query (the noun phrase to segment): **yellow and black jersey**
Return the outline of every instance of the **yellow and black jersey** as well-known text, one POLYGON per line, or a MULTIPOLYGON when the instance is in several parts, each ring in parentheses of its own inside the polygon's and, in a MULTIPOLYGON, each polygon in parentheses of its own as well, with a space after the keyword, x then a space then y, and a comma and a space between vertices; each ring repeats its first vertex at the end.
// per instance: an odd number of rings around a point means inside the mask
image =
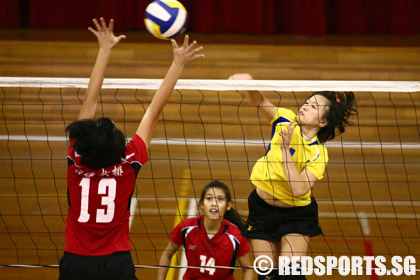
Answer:
MULTIPOLYGON (((282 153, 281 148, 282 138, 280 135, 281 130, 287 128, 289 124, 297 122, 297 116, 293 111, 283 108, 278 108, 276 115, 271 121, 272 127, 271 141, 265 155, 257 161, 253 168, 250 179, 255 186, 274 196, 276 198, 290 205, 297 206, 305 206, 311 203, 311 191, 300 197, 293 197, 292 193, 287 180, 282 162, 282 153)), ((328 155, 326 147, 318 141, 317 136, 311 139, 307 140, 302 135, 300 126, 296 126, 291 139, 290 147, 290 151, 298 172, 301 173, 305 169, 315 175, 319 180, 322 179, 328 159, 328 155)))

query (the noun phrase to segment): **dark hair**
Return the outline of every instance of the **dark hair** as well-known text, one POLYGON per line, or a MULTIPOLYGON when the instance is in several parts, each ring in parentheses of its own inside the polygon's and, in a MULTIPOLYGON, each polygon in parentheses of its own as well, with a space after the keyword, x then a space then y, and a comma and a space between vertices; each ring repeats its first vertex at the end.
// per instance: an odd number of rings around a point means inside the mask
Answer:
POLYGON ((329 100, 330 104, 327 106, 326 111, 324 118, 327 120, 328 124, 324 127, 319 130, 318 134, 318 138, 321 143, 334 139, 336 135, 342 134, 345 130, 345 125, 349 125, 353 124, 349 121, 350 115, 354 115, 358 112, 354 107, 356 102, 355 97, 353 92, 345 92, 323 91, 319 91, 313 93, 310 97, 317 95, 323 96, 329 100))
POLYGON ((100 118, 96 121, 89 119, 76 121, 67 126, 66 130, 69 134, 70 139, 77 138, 73 148, 81 157, 83 164, 92 169, 99 169, 116 164, 120 161, 120 158, 124 156, 126 143, 125 136, 121 131, 117 129, 114 123, 109 118, 100 118))
MULTIPOLYGON (((200 202, 198 203, 203 203, 204 198, 207 192, 210 188, 218 188, 222 190, 225 194, 227 203, 229 203, 232 199, 231 194, 227 186, 221 182, 217 180, 215 180, 206 185, 201 194, 200 202)), ((236 210, 231 207, 231 209, 226 211, 224 215, 224 218, 234 224, 242 231, 244 227, 244 222, 242 218, 236 210)))

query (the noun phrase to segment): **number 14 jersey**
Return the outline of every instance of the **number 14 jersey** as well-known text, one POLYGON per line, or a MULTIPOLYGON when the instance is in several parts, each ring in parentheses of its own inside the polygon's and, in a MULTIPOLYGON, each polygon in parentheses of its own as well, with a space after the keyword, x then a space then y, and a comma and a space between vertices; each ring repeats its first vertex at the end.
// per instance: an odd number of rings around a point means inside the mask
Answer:
POLYGON ((72 147, 78 139, 71 139, 68 155, 68 172, 67 176, 69 209, 66 224, 66 233, 65 252, 88 256, 108 255, 120 251, 127 251, 131 250, 129 235, 130 204, 137 175, 140 169, 148 160, 147 150, 144 141, 136 134, 126 146, 125 157, 117 164, 97 170, 91 169, 83 165, 82 159, 72 147))
POLYGON ((184 280, 191 279, 235 279, 233 276, 233 269, 219 268, 213 268, 216 266, 235 267, 237 257, 247 254, 251 249, 245 237, 242 237, 240 229, 230 222, 224 219, 218 232, 210 239, 208 236, 203 222, 205 217, 199 215, 198 217, 190 218, 180 222, 174 229, 170 235, 171 240, 178 245, 184 245, 185 250, 188 263, 188 266, 196 266, 201 268, 188 268, 183 278, 184 280))

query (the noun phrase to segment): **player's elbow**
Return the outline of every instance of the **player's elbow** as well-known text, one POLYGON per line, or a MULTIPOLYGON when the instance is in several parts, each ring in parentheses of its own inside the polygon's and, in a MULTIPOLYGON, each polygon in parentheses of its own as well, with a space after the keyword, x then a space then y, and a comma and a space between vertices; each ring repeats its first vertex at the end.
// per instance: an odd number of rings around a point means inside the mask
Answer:
POLYGON ((164 265, 164 266, 169 264, 173 255, 173 252, 169 251, 164 251, 161 256, 160 260, 159 261, 159 265, 164 265))
POLYGON ((292 189, 292 193, 294 197, 300 197, 306 195, 310 190, 310 185, 308 184, 302 183, 300 184, 296 184, 292 189))

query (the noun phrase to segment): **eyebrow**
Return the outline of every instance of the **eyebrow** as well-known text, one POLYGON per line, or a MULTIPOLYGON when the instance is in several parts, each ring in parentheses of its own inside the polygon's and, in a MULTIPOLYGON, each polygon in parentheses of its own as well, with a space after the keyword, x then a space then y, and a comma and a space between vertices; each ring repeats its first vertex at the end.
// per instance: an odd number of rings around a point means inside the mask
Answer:
POLYGON ((225 198, 225 196, 220 195, 220 196, 206 195, 205 198, 215 198, 213 197, 220 198, 225 198))

